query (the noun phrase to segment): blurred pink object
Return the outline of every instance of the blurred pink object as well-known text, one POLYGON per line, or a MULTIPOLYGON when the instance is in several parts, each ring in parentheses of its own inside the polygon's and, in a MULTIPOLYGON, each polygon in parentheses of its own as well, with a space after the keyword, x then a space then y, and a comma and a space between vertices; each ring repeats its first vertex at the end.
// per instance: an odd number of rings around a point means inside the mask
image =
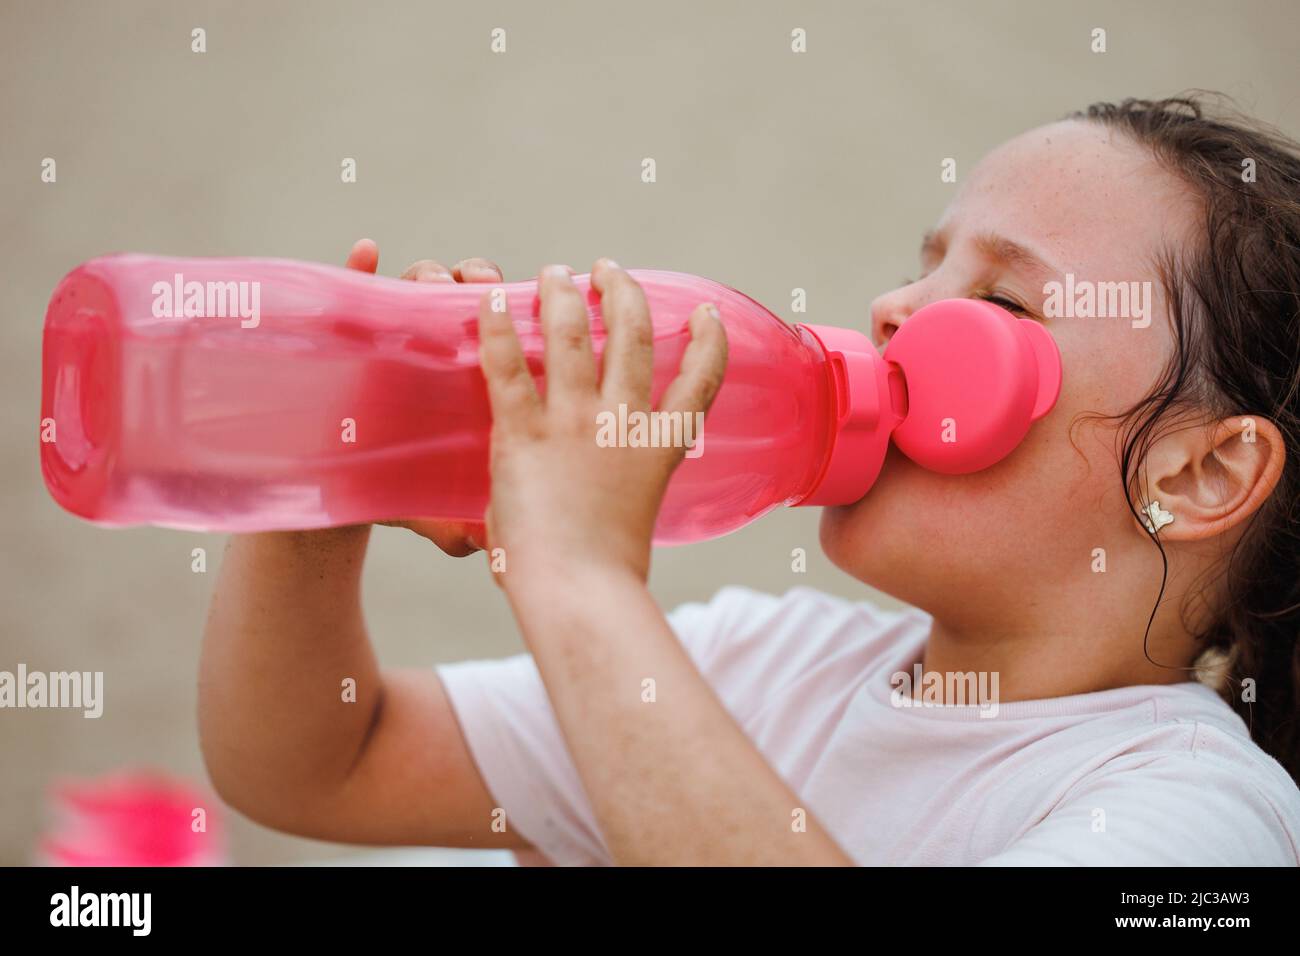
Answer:
POLYGON ((52 831, 43 838, 37 852, 40 864, 58 866, 209 866, 226 864, 222 822, 216 799, 188 782, 149 771, 123 771, 86 781, 66 781, 52 786, 50 796, 55 818, 52 831))

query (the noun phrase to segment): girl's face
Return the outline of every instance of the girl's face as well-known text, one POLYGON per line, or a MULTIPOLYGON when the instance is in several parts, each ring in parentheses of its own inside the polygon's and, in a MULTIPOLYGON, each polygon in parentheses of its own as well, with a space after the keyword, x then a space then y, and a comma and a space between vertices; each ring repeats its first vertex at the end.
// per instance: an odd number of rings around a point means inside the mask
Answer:
POLYGON ((1081 416, 1124 412, 1150 392, 1171 353, 1172 336, 1156 263, 1159 252, 1189 238, 1197 212, 1193 194, 1137 145, 1097 124, 1069 120, 1030 131, 997 148, 973 169, 921 250, 921 278, 877 298, 871 305, 873 336, 881 346, 914 311, 935 300, 958 297, 988 298, 1019 316, 1045 323, 1063 355, 1063 383, 1059 402, 1008 458, 987 470, 964 476, 939 475, 914 464, 892 448, 882 474, 868 495, 853 505, 824 509, 821 528, 822 547, 836 564, 864 582, 959 625, 976 626, 990 614, 1005 621, 1007 610, 1045 604, 1060 594, 1100 587, 1107 575, 1095 573, 1095 549, 1104 547, 1112 574, 1118 557, 1152 545, 1127 509, 1119 473, 1117 432, 1113 423, 1074 422, 1081 416), (1085 283, 1136 283, 1150 294, 1144 316, 1140 296, 1122 317, 1046 317, 1047 283, 1066 283, 1069 273, 1077 290, 1085 283))

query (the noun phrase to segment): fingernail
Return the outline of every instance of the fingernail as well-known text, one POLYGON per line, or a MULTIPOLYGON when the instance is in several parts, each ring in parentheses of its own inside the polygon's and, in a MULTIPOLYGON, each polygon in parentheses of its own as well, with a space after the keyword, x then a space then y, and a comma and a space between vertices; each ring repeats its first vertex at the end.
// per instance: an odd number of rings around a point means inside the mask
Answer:
POLYGON ((569 274, 568 270, 562 265, 557 265, 553 264, 546 266, 543 270, 543 276, 553 278, 568 278, 569 274))
POLYGON ((610 258, 606 257, 602 259, 604 264, 608 267, 613 268, 621 268, 618 262, 610 258))
POLYGON ((710 303, 706 307, 706 311, 710 316, 712 318, 716 320, 720 320, 720 313, 716 306, 710 303))

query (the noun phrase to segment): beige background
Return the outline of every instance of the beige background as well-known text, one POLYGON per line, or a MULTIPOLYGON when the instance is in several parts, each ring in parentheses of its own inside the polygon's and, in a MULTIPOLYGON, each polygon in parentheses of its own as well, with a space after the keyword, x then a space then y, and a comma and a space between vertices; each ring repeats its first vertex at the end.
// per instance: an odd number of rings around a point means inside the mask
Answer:
MULTIPOLYGON (((1205 2, 715 3, 24 3, 2 0, 0 23, 0 249, 5 318, 0 326, 0 439, 4 469, 0 590, 0 669, 105 670, 106 713, 98 722, 64 711, 0 711, 0 864, 25 863, 45 819, 42 796, 51 779, 143 764, 202 779, 194 715, 199 631, 222 544, 220 538, 149 529, 105 531, 62 514, 42 489, 36 448, 41 321, 56 280, 83 259, 119 249, 186 255, 261 255, 339 261, 355 237, 375 237, 389 273, 420 257, 492 256, 516 279, 552 260, 585 268, 602 253, 629 265, 698 272, 743 289, 788 318, 791 288, 808 289, 811 322, 865 326, 868 300, 914 270, 917 241, 952 193, 938 178, 941 158, 956 157, 959 175, 999 140, 1097 99, 1163 95, 1194 86, 1222 89, 1259 116, 1294 132, 1300 127, 1300 87, 1295 48, 1300 11, 1293 0, 1228 4, 1205 2), (191 573, 190 550, 208 548, 209 574, 191 573), (340 184, 340 161, 357 158, 359 183, 340 184), (1091 28, 1108 30, 1108 53, 1089 52, 1091 28), (491 28, 507 29, 508 52, 489 53, 491 28), (190 30, 207 29, 208 53, 190 53, 190 30), (808 53, 790 53, 792 28, 808 30, 808 53), (658 183, 640 182, 641 158, 657 159, 658 183), (40 182, 42 158, 57 159, 57 184, 40 182)), ((407 665, 518 650, 520 641, 481 560, 451 561, 404 531, 379 530, 364 579, 369 619, 383 661, 407 665)), ((657 553, 652 586, 664 606, 707 595, 728 582, 777 591, 802 583, 852 596, 864 590, 829 566, 816 547, 816 513, 791 510, 720 541, 657 553), (791 573, 791 549, 809 550, 807 574, 791 573)), ((245 864, 327 858, 340 849, 280 836, 237 819, 232 856, 245 864)))

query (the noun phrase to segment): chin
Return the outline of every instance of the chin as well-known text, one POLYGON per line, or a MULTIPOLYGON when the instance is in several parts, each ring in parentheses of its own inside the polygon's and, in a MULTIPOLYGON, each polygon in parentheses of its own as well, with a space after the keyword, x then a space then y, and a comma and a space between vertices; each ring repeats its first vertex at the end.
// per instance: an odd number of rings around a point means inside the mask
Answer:
POLYGON ((971 531, 980 541, 981 519, 978 511, 974 516, 967 513, 951 485, 952 479, 923 471, 900 456, 886 465, 889 470, 865 497, 849 505, 824 507, 820 520, 819 537, 822 550, 834 565, 858 580, 906 603, 923 606, 934 599, 933 588, 941 589, 971 573, 971 556, 982 549, 972 548, 971 531), (966 514, 965 520, 955 520, 954 514, 966 514), (942 501, 941 507, 928 506, 942 501))
POLYGON ((858 581, 903 603, 926 609, 932 606, 935 596, 931 591, 940 577, 930 562, 942 563, 944 555, 923 545, 918 552, 917 541, 926 535, 916 535, 917 528, 901 526, 897 519, 900 513, 894 509, 887 513, 875 510, 865 499, 852 505, 823 508, 818 535, 823 552, 834 565, 858 581), (927 555, 918 559, 918 553, 927 555))
POLYGON ((860 579, 878 554, 906 543, 909 524, 914 524, 918 512, 907 503, 925 493, 918 483, 924 479, 921 470, 891 445, 877 480, 864 496, 851 504, 824 507, 821 515, 819 536, 822 549, 836 566, 860 579))
POLYGON ((819 543, 826 556, 840 569, 852 572, 846 567, 843 559, 846 553, 844 538, 844 531, 846 519, 846 512, 853 506, 827 506, 822 509, 819 526, 819 543))
POLYGON ((889 516, 875 513, 869 502, 864 499, 854 504, 824 508, 820 520, 819 537, 822 550, 834 565, 858 580, 898 597, 899 582, 894 580, 900 569, 914 563, 903 560, 893 551, 906 546, 906 530, 890 526, 889 516))

